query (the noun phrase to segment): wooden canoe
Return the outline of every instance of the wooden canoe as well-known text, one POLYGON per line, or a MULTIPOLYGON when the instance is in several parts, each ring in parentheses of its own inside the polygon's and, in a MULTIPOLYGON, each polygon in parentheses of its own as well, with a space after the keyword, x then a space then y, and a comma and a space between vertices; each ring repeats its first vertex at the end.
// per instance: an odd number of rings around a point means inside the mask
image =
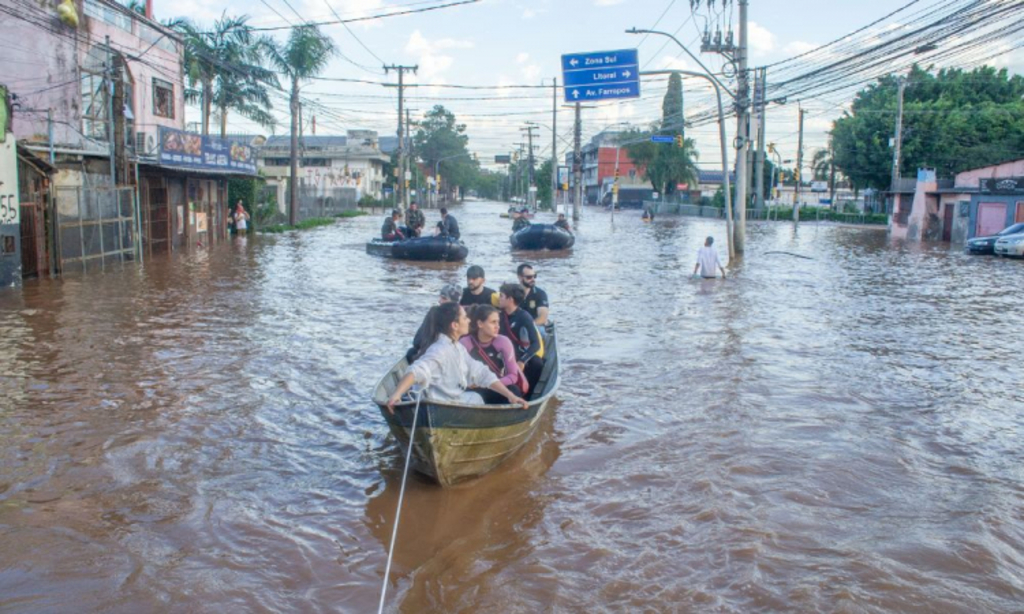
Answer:
MULTIPOLYGON (((413 450, 412 467, 417 471, 435 480, 444 487, 488 473, 521 448, 533 434, 559 384, 558 353, 554 325, 549 323, 545 343, 545 364, 533 394, 528 397, 529 409, 508 405, 472 405, 434 402, 424 398, 420 405, 413 450)), ((373 399, 405 454, 409 444, 409 434, 416 405, 414 401, 397 404, 392 415, 387 409, 386 402, 406 372, 408 364, 403 357, 380 381, 374 389, 373 399)))

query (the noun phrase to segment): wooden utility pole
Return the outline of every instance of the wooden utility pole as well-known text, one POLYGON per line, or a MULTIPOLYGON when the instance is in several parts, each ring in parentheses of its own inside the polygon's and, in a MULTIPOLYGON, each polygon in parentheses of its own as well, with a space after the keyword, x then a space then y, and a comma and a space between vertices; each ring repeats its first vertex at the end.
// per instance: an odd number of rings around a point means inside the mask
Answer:
MULTIPOLYGON (((398 157, 396 189, 400 191, 396 192, 396 206, 402 207, 402 203, 407 202, 408 194, 406 194, 404 173, 405 167, 404 139, 405 135, 403 127, 404 113, 404 76, 406 72, 416 73, 419 65, 411 66, 393 65, 383 65, 385 74, 393 70, 398 73, 398 127, 397 131, 398 141, 398 157)), ((388 83, 387 87, 394 87, 388 83)))
POLYGON ((405 146, 402 150, 407 152, 405 157, 406 163, 403 187, 403 214, 408 209, 410 202, 410 181, 414 164, 414 156, 412 155, 411 130, 410 110, 406 107, 405 112, 405 146))
POLYGON ((798 224, 799 220, 802 177, 803 153, 803 135, 804 117, 806 110, 799 108, 799 126, 798 147, 795 177, 796 181, 795 190, 795 198, 793 212, 793 216, 794 226, 798 224))

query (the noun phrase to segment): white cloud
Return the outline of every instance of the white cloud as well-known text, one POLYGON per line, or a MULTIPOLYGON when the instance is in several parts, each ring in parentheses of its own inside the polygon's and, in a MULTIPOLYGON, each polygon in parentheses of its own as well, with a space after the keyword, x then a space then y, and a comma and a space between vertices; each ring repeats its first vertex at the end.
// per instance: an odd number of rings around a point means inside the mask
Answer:
POLYGON ((532 83, 532 82, 536 81, 541 74, 541 66, 537 64, 533 64, 526 66, 522 69, 522 73, 526 82, 532 83))
POLYGON ((440 39, 432 41, 423 36, 419 30, 415 30, 411 35, 405 47, 405 51, 418 57, 419 74, 424 81, 442 82, 438 78, 454 64, 454 57, 440 52, 443 50, 454 49, 468 49, 474 47, 473 42, 449 38, 440 39))
POLYGON ((594 4, 597 6, 611 6, 621 4, 625 0, 594 0, 594 4))
POLYGON ((764 56, 774 50, 776 46, 776 37, 770 31, 756 23, 751 21, 748 27, 748 41, 752 57, 764 56))
POLYGON ((693 67, 687 59, 664 54, 657 63, 658 70, 693 70, 693 67))
POLYGON ((529 54, 525 52, 520 52, 516 57, 516 62, 519 64, 523 64, 527 62, 529 58, 529 54))
POLYGON ((802 54, 812 50, 820 46, 819 44, 800 41, 792 41, 783 47, 783 52, 789 56, 793 56, 802 54))
POLYGON ((527 19, 531 19, 537 15, 537 11, 528 8, 524 10, 522 17, 524 20, 527 19))

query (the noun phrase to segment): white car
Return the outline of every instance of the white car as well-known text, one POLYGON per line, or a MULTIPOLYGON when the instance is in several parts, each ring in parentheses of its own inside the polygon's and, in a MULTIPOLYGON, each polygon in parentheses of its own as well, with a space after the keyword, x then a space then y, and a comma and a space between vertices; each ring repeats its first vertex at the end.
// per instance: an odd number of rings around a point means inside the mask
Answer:
POLYGON ((1024 233, 1019 233, 1000 237, 995 243, 994 248, 994 252, 996 255, 1012 257, 1024 257, 1024 233))

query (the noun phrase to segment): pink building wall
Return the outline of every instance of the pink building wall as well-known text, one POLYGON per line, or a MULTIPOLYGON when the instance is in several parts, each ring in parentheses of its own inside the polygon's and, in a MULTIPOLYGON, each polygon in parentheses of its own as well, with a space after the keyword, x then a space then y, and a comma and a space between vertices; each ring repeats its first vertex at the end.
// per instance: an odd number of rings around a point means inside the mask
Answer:
POLYGON ((987 167, 963 172, 956 175, 955 183, 956 187, 977 188, 981 179, 1024 176, 1024 159, 987 167))
POLYGON ((128 72, 134 80, 133 109, 135 129, 155 133, 159 125, 184 129, 184 93, 180 41, 158 25, 110 0, 75 0, 80 22, 77 29, 64 24, 58 19, 54 4, 32 9, 32 18, 49 22, 49 30, 19 19, 9 20, 8 40, 17 41, 16 48, 6 52, 2 79, 18 97, 19 108, 14 113, 13 130, 17 139, 36 145, 45 145, 48 141, 47 109, 52 109, 54 145, 57 149, 94 151, 102 156, 106 151, 106 145, 93 143, 83 136, 82 105, 83 64, 94 47, 104 45, 106 36, 110 36, 112 48, 124 56, 128 72), (154 116, 152 82, 154 77, 173 84, 175 112, 174 119, 154 116), (95 15, 104 15, 121 25, 113 24, 95 15))

